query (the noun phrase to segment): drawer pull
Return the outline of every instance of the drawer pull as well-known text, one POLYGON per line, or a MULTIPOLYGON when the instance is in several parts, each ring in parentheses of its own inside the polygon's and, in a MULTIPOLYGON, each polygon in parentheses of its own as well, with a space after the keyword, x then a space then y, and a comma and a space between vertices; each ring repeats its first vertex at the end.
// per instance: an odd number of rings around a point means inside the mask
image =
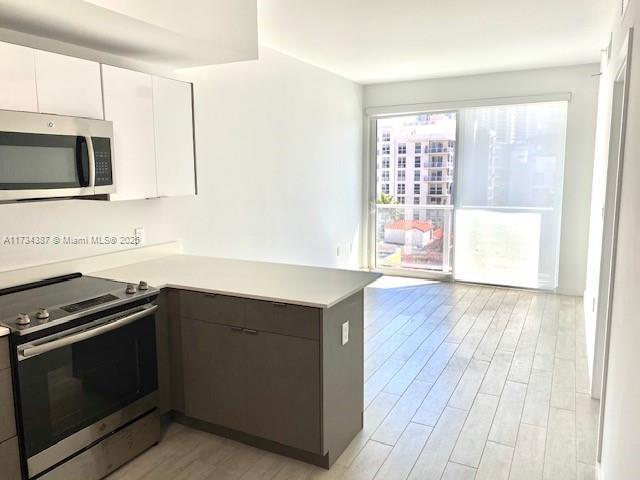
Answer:
POLYGON ((231 327, 231 330, 234 332, 242 332, 243 330, 243 328, 241 327, 231 327))
POLYGON ((213 293, 204 293, 203 295, 206 297, 210 298, 214 298, 217 297, 217 294, 213 293))
POLYGON ((286 303, 278 302, 272 302, 272 306, 273 305, 277 307, 286 307, 287 305, 286 303))
POLYGON ((243 329, 243 332, 246 333, 254 335, 257 335, 258 333, 258 331, 253 329, 243 329))

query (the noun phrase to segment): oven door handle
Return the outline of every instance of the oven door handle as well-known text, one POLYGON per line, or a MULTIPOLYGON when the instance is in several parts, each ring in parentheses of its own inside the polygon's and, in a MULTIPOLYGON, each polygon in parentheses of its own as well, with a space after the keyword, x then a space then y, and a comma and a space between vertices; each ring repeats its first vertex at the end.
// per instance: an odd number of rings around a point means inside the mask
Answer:
POLYGON ((158 305, 152 305, 132 314, 127 315, 118 319, 96 327, 74 334, 63 337, 40 345, 18 349, 18 354, 19 360, 30 358, 53 350, 74 344, 100 335, 119 328, 136 321, 153 313, 158 309, 158 305))

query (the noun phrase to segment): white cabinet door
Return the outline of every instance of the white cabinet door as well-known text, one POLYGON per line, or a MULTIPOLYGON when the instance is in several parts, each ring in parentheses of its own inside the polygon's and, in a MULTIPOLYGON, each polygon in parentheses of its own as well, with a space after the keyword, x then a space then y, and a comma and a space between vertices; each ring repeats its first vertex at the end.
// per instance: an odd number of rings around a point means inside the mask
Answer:
POLYGON ((111 66, 102 65, 105 119, 113 122, 114 135, 113 144, 116 193, 111 195, 111 200, 124 200, 157 197, 152 81, 150 75, 111 66))
POLYGON ((44 113, 102 119, 103 117, 101 78, 100 73, 100 64, 91 61, 39 50, 34 51, 35 58, 36 76, 39 112, 44 113))
POLYGON ((17 45, 0 42, 0 109, 38 112, 36 86, 36 80, 33 49, 17 45))
POLYGON ((195 176, 191 84, 179 81, 153 76, 154 117, 158 196, 168 196, 195 195, 195 176))

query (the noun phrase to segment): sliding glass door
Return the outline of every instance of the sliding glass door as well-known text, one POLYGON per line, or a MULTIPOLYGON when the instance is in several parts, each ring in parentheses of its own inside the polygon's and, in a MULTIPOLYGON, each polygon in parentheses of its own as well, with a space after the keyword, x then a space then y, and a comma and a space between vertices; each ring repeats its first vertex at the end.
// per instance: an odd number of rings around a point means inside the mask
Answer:
POLYGON ((384 269, 447 273, 451 272, 453 192, 457 121, 455 112, 437 112, 377 119, 375 235, 375 268, 384 269))
POLYGON ((455 228, 455 278, 463 281, 553 290, 557 285, 567 103, 562 102, 541 103, 468 108, 460 111, 460 136, 462 145, 459 160, 458 189, 455 228))
POLYGON ((374 248, 371 267, 381 271, 426 274, 452 274, 456 280, 531 288, 552 289, 557 286, 567 101, 460 108, 456 111, 428 112, 420 114, 380 117, 375 120, 375 217, 372 234, 374 248))

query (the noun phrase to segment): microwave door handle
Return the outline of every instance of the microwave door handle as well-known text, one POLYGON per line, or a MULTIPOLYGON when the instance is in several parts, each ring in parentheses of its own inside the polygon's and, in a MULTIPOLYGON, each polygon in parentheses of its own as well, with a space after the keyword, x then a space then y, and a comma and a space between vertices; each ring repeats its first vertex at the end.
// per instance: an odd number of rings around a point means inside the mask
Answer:
POLYGON ((95 174, 96 170, 95 165, 95 154, 92 140, 92 136, 86 136, 86 141, 88 153, 89 163, 89 187, 94 188, 95 186, 95 174))
POLYGON ((19 361, 34 357, 50 351, 74 344, 97 336, 124 326, 153 313, 158 309, 158 305, 152 305, 132 314, 123 317, 103 325, 51 341, 43 344, 30 347, 18 348, 18 357, 19 361))
POLYGON ((90 169, 91 168, 89 154, 89 148, 88 137, 84 136, 78 136, 76 142, 76 165, 79 181, 81 187, 90 187, 91 182, 90 169))

